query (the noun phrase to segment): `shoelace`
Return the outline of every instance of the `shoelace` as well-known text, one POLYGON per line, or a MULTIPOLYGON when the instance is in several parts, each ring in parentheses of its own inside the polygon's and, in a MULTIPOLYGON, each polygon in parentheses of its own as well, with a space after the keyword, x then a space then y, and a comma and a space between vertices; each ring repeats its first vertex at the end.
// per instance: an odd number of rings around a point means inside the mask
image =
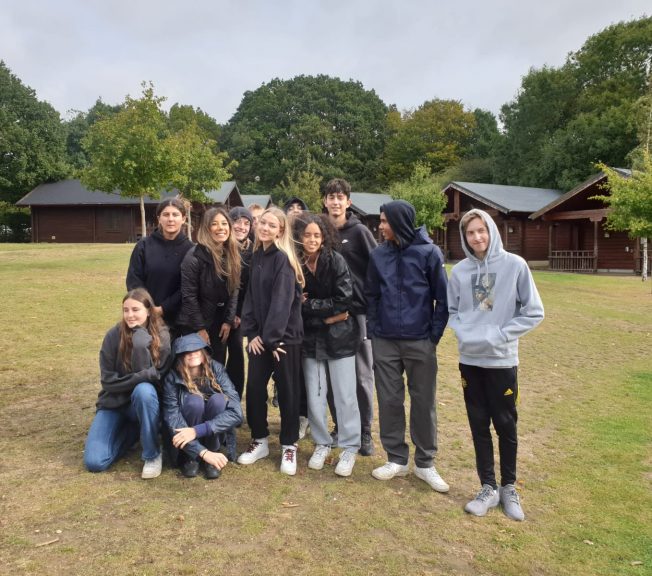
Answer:
POLYGON ((259 445, 260 447, 261 443, 257 442, 251 442, 247 450, 247 453, 250 453, 256 450, 259 445))
POLYGON ((294 456, 295 450, 290 449, 286 449, 284 452, 284 456, 283 457, 285 461, 292 462, 294 458, 294 456))
POLYGON ((504 489, 502 494, 506 494, 507 499, 512 503, 519 504, 520 504, 520 502, 518 494, 515 489, 510 489, 506 491, 504 489))
POLYGON ((477 494, 476 499, 484 502, 485 501, 490 499, 493 495, 493 489, 489 487, 490 488, 484 488, 477 494))

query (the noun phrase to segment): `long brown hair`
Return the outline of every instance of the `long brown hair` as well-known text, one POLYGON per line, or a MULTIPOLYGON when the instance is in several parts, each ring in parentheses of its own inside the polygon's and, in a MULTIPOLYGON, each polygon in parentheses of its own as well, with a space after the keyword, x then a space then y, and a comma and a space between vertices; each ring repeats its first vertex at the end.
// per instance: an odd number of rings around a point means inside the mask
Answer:
MULTIPOLYGON (((142 303, 149 313, 147 323, 145 327, 152 338, 150 349, 152 360, 156 367, 160 359, 160 331, 165 325, 160 315, 156 309, 153 299, 147 290, 143 288, 135 288, 127 293, 123 298, 122 303, 129 299, 132 299, 142 303)), ((123 364, 129 372, 131 369, 131 360, 133 345, 132 339, 133 335, 133 331, 127 324, 123 315, 120 324, 120 331, 119 354, 123 364)))
POLYGON ((212 257, 217 275, 226 278, 228 291, 231 294, 240 287, 241 264, 241 260, 238 243, 234 236, 232 222, 226 210, 221 207, 213 207, 205 213, 200 225, 197 236, 198 243, 207 248, 212 257), (212 222, 217 215, 221 215, 227 220, 229 227, 229 235, 226 241, 222 243, 215 241, 210 230, 212 222))
POLYGON ((176 371, 180 375, 190 393, 203 396, 197 385, 197 380, 202 380, 208 383, 211 388, 218 392, 223 390, 220 386, 211 367, 210 356, 205 349, 201 349, 202 354, 201 373, 198 379, 192 377, 184 361, 185 353, 178 356, 175 367, 176 371))

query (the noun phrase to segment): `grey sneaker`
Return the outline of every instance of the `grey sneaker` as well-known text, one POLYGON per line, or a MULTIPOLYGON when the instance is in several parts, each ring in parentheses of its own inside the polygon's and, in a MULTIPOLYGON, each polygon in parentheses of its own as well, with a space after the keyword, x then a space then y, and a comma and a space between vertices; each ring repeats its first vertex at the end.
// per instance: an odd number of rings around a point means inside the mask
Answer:
POLYGON ((484 484, 474 499, 470 501, 465 505, 464 510, 469 513, 476 516, 484 516, 487 514, 488 510, 497 506, 500 500, 500 496, 498 491, 488 484, 484 484))
POLYGON ((153 459, 144 460, 144 464, 142 469, 141 478, 146 479, 152 479, 160 476, 162 469, 162 455, 160 452, 157 457, 153 459))
POLYGON ((519 496, 514 485, 511 483, 500 488, 500 502, 502 506, 504 514, 509 518, 518 521, 523 521, 525 518, 524 513, 521 507, 519 496))

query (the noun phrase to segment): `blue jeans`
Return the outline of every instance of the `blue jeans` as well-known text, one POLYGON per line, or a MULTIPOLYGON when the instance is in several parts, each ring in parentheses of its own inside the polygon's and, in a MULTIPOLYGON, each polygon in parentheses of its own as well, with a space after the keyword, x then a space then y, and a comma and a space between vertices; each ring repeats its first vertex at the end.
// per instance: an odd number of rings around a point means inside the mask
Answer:
POLYGON ((142 460, 148 460, 158 457, 160 450, 158 437, 159 431, 159 402, 156 389, 151 383, 143 382, 136 386, 131 395, 131 400, 129 404, 117 409, 98 409, 89 431, 84 450, 84 463, 89 472, 100 472, 106 470, 119 458, 139 439, 142 447, 142 460))

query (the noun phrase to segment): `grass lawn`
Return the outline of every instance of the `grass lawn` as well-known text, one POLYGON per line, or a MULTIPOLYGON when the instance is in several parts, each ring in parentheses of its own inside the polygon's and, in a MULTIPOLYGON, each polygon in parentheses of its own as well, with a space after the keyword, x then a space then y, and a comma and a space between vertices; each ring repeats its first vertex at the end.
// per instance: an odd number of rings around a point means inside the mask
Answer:
MULTIPOLYGON (((534 274, 546 308, 546 321, 521 342, 519 483, 526 522, 511 522, 497 509, 484 518, 466 516, 462 506, 479 489, 459 380, 454 335, 448 330, 439 347, 438 407, 439 450, 437 468, 452 487, 448 496, 435 493, 413 475, 383 483, 371 478, 371 470, 385 461, 374 425, 377 456, 359 459, 351 479, 335 477, 333 463, 317 473, 306 468, 313 446, 308 438, 299 443, 299 471, 294 479, 279 474, 278 411, 270 407, 272 431, 271 456, 251 467, 228 465, 219 480, 184 479, 168 468, 158 480, 141 481, 139 454, 136 450, 106 473, 90 474, 82 468, 82 450, 99 388, 98 353, 104 333, 118 318, 131 245, 0 245, 0 277, 2 281, 0 391, 0 574, 306 574, 631 575, 652 574, 652 297, 649 286, 635 277, 602 277, 540 272, 534 274)), ((239 430, 239 450, 247 444, 248 428, 239 430)))

